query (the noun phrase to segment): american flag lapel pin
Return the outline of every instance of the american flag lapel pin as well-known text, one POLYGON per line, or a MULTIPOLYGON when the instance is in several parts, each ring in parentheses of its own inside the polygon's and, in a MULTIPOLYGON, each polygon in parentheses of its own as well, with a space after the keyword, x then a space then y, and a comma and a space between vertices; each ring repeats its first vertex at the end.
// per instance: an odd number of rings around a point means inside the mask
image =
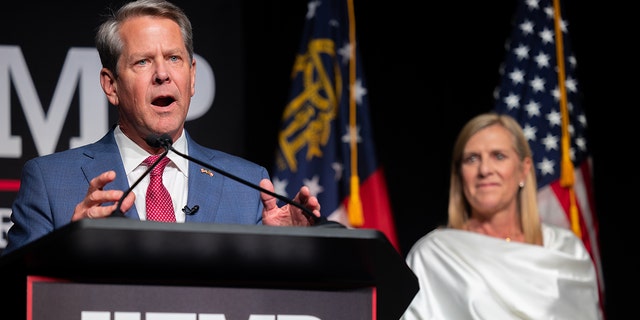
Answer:
POLYGON ((209 170, 204 168, 201 168, 200 171, 202 173, 207 174, 212 177, 213 177, 214 173, 209 170))

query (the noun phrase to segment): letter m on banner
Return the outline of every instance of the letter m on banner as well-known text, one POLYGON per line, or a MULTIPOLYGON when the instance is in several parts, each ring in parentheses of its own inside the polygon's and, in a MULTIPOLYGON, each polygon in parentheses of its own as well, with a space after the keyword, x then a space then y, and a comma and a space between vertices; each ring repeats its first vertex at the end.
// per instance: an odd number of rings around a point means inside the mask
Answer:
POLYGON ((72 48, 68 51, 50 106, 45 110, 41 103, 36 89, 31 77, 20 47, 0 45, 0 141, 4 147, 0 149, 0 158, 22 158, 21 137, 11 135, 11 84, 13 84, 39 155, 49 154, 54 152, 75 93, 77 83, 79 90, 78 94, 80 109, 80 137, 70 140, 70 147, 74 147, 95 141, 108 130, 108 103, 96 79, 101 67, 97 51, 93 48, 72 48))

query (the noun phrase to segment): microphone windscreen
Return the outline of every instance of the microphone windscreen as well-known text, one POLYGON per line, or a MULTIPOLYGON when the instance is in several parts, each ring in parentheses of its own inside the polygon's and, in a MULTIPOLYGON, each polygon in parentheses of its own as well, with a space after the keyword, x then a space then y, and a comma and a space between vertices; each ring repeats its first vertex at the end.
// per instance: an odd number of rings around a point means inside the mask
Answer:
POLYGON ((171 138, 168 134, 165 133, 159 136, 155 134, 151 134, 149 135, 145 138, 145 142, 150 146, 154 148, 164 147, 167 148, 171 146, 173 142, 171 138))
POLYGON ((173 142, 172 138, 166 133, 163 133, 158 139, 162 147, 168 148, 172 146, 173 142))
POLYGON ((154 134, 150 134, 145 138, 145 142, 150 146, 154 148, 158 148, 161 147, 161 142, 160 144, 159 136, 154 134))

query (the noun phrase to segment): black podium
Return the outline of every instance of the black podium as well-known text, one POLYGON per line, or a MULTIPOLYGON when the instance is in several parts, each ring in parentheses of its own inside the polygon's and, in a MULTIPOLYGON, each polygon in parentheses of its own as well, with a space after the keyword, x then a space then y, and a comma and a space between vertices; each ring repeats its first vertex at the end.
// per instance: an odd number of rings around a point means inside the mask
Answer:
POLYGON ((7 304, 0 309, 11 314, 7 319, 38 319, 37 315, 46 314, 48 319, 55 319, 55 312, 70 312, 77 319, 190 319, 189 316, 199 315, 199 319, 249 319, 253 314, 274 315, 273 319, 398 319, 418 291, 418 280, 385 236, 379 230, 311 227, 279 227, 188 223, 170 224, 118 218, 92 220, 84 219, 70 224, 0 259, 0 271, 7 304))

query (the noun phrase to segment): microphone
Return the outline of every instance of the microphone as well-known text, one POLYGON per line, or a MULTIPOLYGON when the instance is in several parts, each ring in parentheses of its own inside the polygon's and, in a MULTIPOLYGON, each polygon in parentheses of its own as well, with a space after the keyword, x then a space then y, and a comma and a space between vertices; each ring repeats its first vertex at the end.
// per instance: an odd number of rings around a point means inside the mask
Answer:
POLYGON ((165 150, 157 160, 150 166, 147 169, 123 194, 121 198, 118 200, 116 208, 109 217, 124 217, 124 214, 121 209, 122 203, 126 197, 142 180, 146 176, 150 173, 161 160, 167 156, 171 143, 171 138, 166 134, 161 135, 163 136, 158 137, 148 136, 145 140, 149 146, 156 148, 163 147, 165 150))
POLYGON ((199 210, 199 206, 197 205, 196 205, 191 208, 189 208, 186 204, 182 209, 182 210, 185 214, 186 215, 193 215, 199 210))
POLYGON ((166 151, 170 150, 173 143, 172 138, 167 134, 165 133, 159 136, 152 134, 151 134, 145 138, 145 142, 150 146, 154 148, 158 148, 163 147, 166 151))
MULTIPOLYGON (((263 188, 257 185, 221 169, 189 156, 178 151, 172 147, 172 139, 166 134, 159 136, 150 135, 145 141, 152 147, 161 147, 165 148, 167 153, 170 150, 182 157, 223 175, 256 190, 266 193, 286 203, 294 206, 302 210, 303 214, 309 219, 313 221, 312 226, 343 227, 343 225, 337 222, 328 220, 324 217, 317 217, 308 209, 301 204, 288 198, 263 188)), ((191 210, 192 214, 200 208, 198 206, 194 206, 191 210)), ((187 213, 184 208, 183 211, 187 213)))

